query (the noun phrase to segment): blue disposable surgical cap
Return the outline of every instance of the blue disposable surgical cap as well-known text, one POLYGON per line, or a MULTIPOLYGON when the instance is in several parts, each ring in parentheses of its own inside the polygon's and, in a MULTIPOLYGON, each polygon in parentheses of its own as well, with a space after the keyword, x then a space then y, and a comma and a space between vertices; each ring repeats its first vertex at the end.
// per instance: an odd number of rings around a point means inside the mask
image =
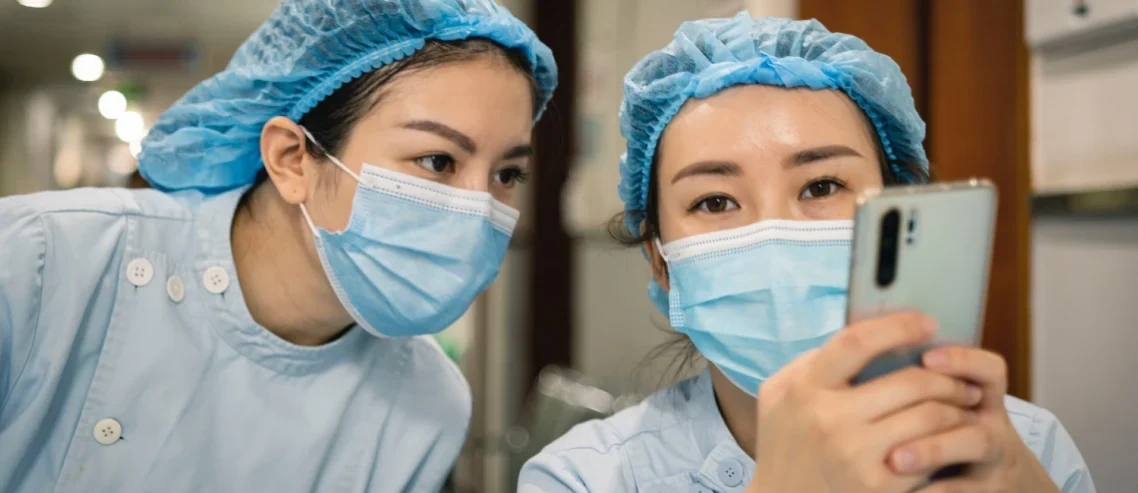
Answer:
POLYGON ((427 40, 450 41, 483 38, 526 54, 540 90, 537 112, 539 118, 557 83, 557 69, 551 52, 526 25, 491 0, 284 0, 269 18, 237 51, 226 69, 192 89, 162 115, 142 143, 139 167, 144 177, 156 188, 167 190, 196 189, 212 194, 252 183, 263 165, 258 141, 264 124, 277 115, 297 121, 342 85, 369 72, 415 53, 427 40))
POLYGON ((927 169, 928 161, 922 143, 925 137, 925 125, 916 110, 909 86, 898 65, 888 56, 875 52, 859 38, 829 31, 817 21, 796 21, 774 18, 753 18, 745 12, 729 19, 709 19, 681 24, 668 47, 650 54, 634 66, 624 79, 624 98, 620 112, 621 131, 627 142, 627 149, 621 160, 619 194, 625 205, 625 226, 635 234, 645 216, 652 165, 660 136, 673 117, 690 98, 706 98, 732 86, 758 84, 789 88, 832 89, 844 91, 865 112, 875 129, 885 153, 895 171, 905 178, 895 163, 906 163, 927 169))

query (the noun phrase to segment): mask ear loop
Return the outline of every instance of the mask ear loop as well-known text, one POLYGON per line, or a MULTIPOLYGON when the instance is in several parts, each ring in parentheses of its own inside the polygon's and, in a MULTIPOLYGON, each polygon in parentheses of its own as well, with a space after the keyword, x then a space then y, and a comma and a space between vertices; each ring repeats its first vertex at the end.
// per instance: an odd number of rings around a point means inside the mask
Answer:
MULTIPOLYGON (((355 179, 358 183, 362 183, 361 177, 346 166, 340 160, 325 149, 305 127, 298 125, 308 140, 320 150, 331 162, 355 179)), ((319 229, 315 225, 303 202, 300 207, 308 225, 312 231, 315 238, 320 238, 319 229)))
POLYGON ((663 246, 660 240, 659 236, 654 236, 653 240, 655 247, 658 253, 665 262, 666 264, 669 263, 668 257, 664 250, 663 246))
POLYGON ((321 151, 323 152, 326 157, 342 170, 354 178, 358 182, 362 182, 361 177, 346 166, 340 160, 325 149, 304 126, 299 126, 299 127, 305 135, 307 139, 321 151))

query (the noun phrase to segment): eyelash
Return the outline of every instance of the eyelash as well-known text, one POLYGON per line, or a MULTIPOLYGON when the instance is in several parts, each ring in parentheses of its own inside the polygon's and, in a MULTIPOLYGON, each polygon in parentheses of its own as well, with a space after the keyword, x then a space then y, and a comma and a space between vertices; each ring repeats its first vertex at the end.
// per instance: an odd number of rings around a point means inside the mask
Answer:
MULTIPOLYGON (((847 184, 842 180, 838 178, 830 176, 824 176, 812 180, 803 187, 799 194, 800 200, 820 200, 831 196, 839 191, 848 189, 847 184), (833 184, 837 189, 830 193, 820 197, 804 197, 811 187, 822 183, 833 184)), ((707 203, 713 199, 723 199, 730 203, 725 210, 719 211, 714 211, 708 210, 702 211, 713 214, 720 214, 739 208, 738 203, 732 198, 723 194, 713 194, 700 197, 693 202, 688 208, 688 213, 694 213, 699 212, 706 207, 707 203)))
MULTIPOLYGON (((455 160, 447 154, 432 154, 413 159, 417 164, 432 173, 438 173, 453 172, 455 167, 455 160), (429 161, 437 158, 441 158, 446 160, 446 167, 441 171, 437 170, 435 166, 429 161)), ((519 167, 508 167, 496 172, 494 178, 498 183, 509 188, 519 183, 524 184, 530 179, 530 173, 519 167)))
POLYGON ((444 154, 432 154, 419 157, 414 159, 414 162, 428 171, 435 173, 453 172, 455 165, 455 160, 451 156, 444 154), (434 166, 425 166, 424 163, 433 158, 442 158, 447 161, 446 168, 441 171, 435 169, 434 166))
POLYGON ((496 174, 495 179, 499 180, 499 183, 508 187, 512 186, 515 184, 525 184, 530 179, 530 173, 518 167, 511 167, 500 170, 496 174), (508 175, 509 179, 501 179, 501 175, 508 175))
POLYGON ((705 212, 711 214, 721 214, 739 208, 738 203, 732 198, 723 194, 709 194, 701 197, 697 199, 689 206, 688 211, 690 213, 705 212), (709 210, 701 211, 708 202, 713 199, 724 199, 734 206, 721 211, 713 211, 709 210))
POLYGON ((848 190, 848 185, 844 181, 836 177, 830 176, 824 176, 813 179, 809 182, 800 190, 799 197, 800 200, 819 200, 827 198, 837 193, 842 190, 848 190), (814 186, 823 183, 831 183, 835 185, 837 189, 826 195, 819 197, 803 197, 809 189, 814 186))

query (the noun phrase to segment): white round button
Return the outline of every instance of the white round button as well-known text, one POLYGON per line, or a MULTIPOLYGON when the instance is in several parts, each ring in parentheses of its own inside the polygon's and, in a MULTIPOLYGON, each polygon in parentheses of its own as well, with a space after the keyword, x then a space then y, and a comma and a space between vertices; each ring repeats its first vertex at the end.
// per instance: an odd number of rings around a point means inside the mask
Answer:
POLYGON ((183 281, 176 275, 169 278, 166 284, 167 294, 174 303, 179 303, 183 301, 185 294, 185 287, 183 281))
POLYGON ((126 272, 127 278, 132 284, 138 287, 144 286, 150 282, 153 277, 154 272, 152 264, 146 259, 142 258, 137 258, 128 263, 126 272))
POLYGON ((718 478, 723 484, 729 487, 735 487, 741 485, 744 480, 744 471, 740 462, 734 459, 727 459, 719 462, 718 478))
POLYGON ((102 445, 111 445, 117 442, 122 437, 122 429, 121 425, 117 420, 110 418, 106 418, 97 422, 93 432, 95 440, 102 445))
POLYGON ((207 269, 203 277, 203 283, 206 290, 213 294, 222 294, 229 288, 230 280, 228 273, 224 269, 215 266, 207 269))

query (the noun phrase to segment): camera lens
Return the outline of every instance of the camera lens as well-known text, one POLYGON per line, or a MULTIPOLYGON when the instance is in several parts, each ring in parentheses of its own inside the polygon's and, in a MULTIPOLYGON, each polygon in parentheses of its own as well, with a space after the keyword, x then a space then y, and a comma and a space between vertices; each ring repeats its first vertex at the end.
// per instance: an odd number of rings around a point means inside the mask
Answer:
POLYGON ((884 288, 889 286, 895 281, 900 227, 900 212, 894 209, 887 212, 882 218, 876 275, 876 280, 879 287, 884 288))

